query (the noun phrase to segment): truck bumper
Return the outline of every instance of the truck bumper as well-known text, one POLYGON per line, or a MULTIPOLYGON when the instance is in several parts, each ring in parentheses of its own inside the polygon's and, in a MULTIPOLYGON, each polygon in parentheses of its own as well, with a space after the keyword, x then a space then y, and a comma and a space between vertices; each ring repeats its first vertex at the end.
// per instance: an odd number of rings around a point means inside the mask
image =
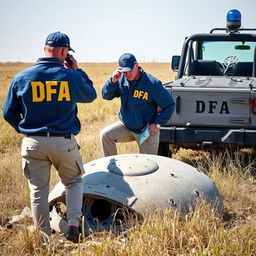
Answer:
POLYGON ((168 143, 176 145, 193 145, 198 146, 206 144, 234 144, 238 146, 248 146, 252 147, 256 142, 256 129, 235 129, 219 128, 215 128, 181 127, 171 126, 169 127, 161 127, 160 132, 160 142, 168 143))

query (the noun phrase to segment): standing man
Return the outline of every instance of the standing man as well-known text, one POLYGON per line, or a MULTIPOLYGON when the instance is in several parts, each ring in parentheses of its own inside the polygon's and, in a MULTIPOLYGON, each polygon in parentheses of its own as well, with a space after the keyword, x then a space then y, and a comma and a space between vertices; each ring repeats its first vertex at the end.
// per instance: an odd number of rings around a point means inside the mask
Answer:
POLYGON ((3 108, 3 118, 19 133, 24 134, 21 151, 22 159, 22 167, 29 184, 30 192, 32 214, 35 225, 48 235, 52 234, 49 221, 49 213, 48 200, 50 173, 51 165, 55 167, 66 190, 66 196, 68 227, 66 238, 74 242, 78 242, 79 236, 79 224, 81 216, 82 202, 82 190, 83 182, 81 177, 84 173, 82 161, 77 143, 74 136, 80 132, 80 124, 77 114, 77 107, 76 103, 88 103, 93 101, 97 96, 92 82, 84 71, 79 69, 76 61, 73 56, 68 54, 69 51, 73 51, 70 45, 69 37, 63 33, 57 32, 49 34, 45 43, 44 51, 45 57, 38 59, 34 66, 22 71, 15 76, 10 86, 3 108))
POLYGON ((136 140, 138 144, 140 153, 151 154, 157 154, 159 142, 159 130, 162 125, 165 125, 173 113, 175 104, 171 96, 168 92, 162 85, 161 81, 160 81, 151 75, 143 71, 137 62, 135 56, 129 53, 125 53, 120 57, 118 62, 119 66, 113 73, 111 78, 107 80, 102 89, 102 97, 107 100, 112 100, 113 98, 120 97, 121 101, 121 108, 119 114, 119 121, 101 130, 100 137, 103 151, 105 156, 115 155, 117 153, 116 142, 128 142, 136 140), (142 143, 141 136, 140 136, 144 129, 149 129, 150 136, 142 143))

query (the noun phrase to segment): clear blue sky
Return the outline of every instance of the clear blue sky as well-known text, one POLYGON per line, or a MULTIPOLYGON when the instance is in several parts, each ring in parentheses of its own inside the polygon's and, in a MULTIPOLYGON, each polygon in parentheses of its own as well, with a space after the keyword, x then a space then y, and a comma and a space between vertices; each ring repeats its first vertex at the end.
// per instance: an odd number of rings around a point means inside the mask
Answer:
POLYGON ((43 56, 43 48, 46 36, 51 32, 60 31, 67 34, 70 38, 72 48, 77 52, 73 55, 80 62, 115 62, 123 52, 130 52, 134 54, 139 62, 169 62, 172 55, 180 53, 185 36, 199 32, 208 32, 214 27, 224 27, 226 23, 226 14, 231 9, 239 9, 242 15, 242 27, 256 27, 256 0, 181 0, 177 1, 171 0, 56 0, 0 0, 1 5, 0 26, 0 47, 1 51, 0 62, 15 61, 34 62, 39 57, 43 56))

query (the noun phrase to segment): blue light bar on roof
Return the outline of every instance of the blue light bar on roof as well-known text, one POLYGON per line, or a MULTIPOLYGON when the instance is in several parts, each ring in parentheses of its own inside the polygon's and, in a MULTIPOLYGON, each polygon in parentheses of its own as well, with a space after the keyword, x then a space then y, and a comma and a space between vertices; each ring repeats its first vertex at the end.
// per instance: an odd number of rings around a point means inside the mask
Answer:
POLYGON ((241 27, 241 14, 238 10, 234 9, 230 10, 227 14, 227 28, 232 31, 236 30, 241 27))
POLYGON ((238 10, 234 9, 232 10, 230 10, 227 14, 227 21, 241 21, 241 14, 238 10))

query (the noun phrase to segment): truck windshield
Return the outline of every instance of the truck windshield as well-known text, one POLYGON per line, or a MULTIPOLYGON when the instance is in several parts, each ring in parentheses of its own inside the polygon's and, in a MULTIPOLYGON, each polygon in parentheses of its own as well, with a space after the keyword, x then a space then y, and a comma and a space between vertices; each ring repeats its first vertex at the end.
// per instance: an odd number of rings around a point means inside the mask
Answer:
POLYGON ((225 59, 229 56, 235 56, 240 60, 238 61, 247 62, 253 62, 255 45, 256 45, 256 42, 252 42, 224 41, 204 41, 199 43, 199 53, 200 59, 207 60, 215 60, 221 63, 223 63, 225 59))

